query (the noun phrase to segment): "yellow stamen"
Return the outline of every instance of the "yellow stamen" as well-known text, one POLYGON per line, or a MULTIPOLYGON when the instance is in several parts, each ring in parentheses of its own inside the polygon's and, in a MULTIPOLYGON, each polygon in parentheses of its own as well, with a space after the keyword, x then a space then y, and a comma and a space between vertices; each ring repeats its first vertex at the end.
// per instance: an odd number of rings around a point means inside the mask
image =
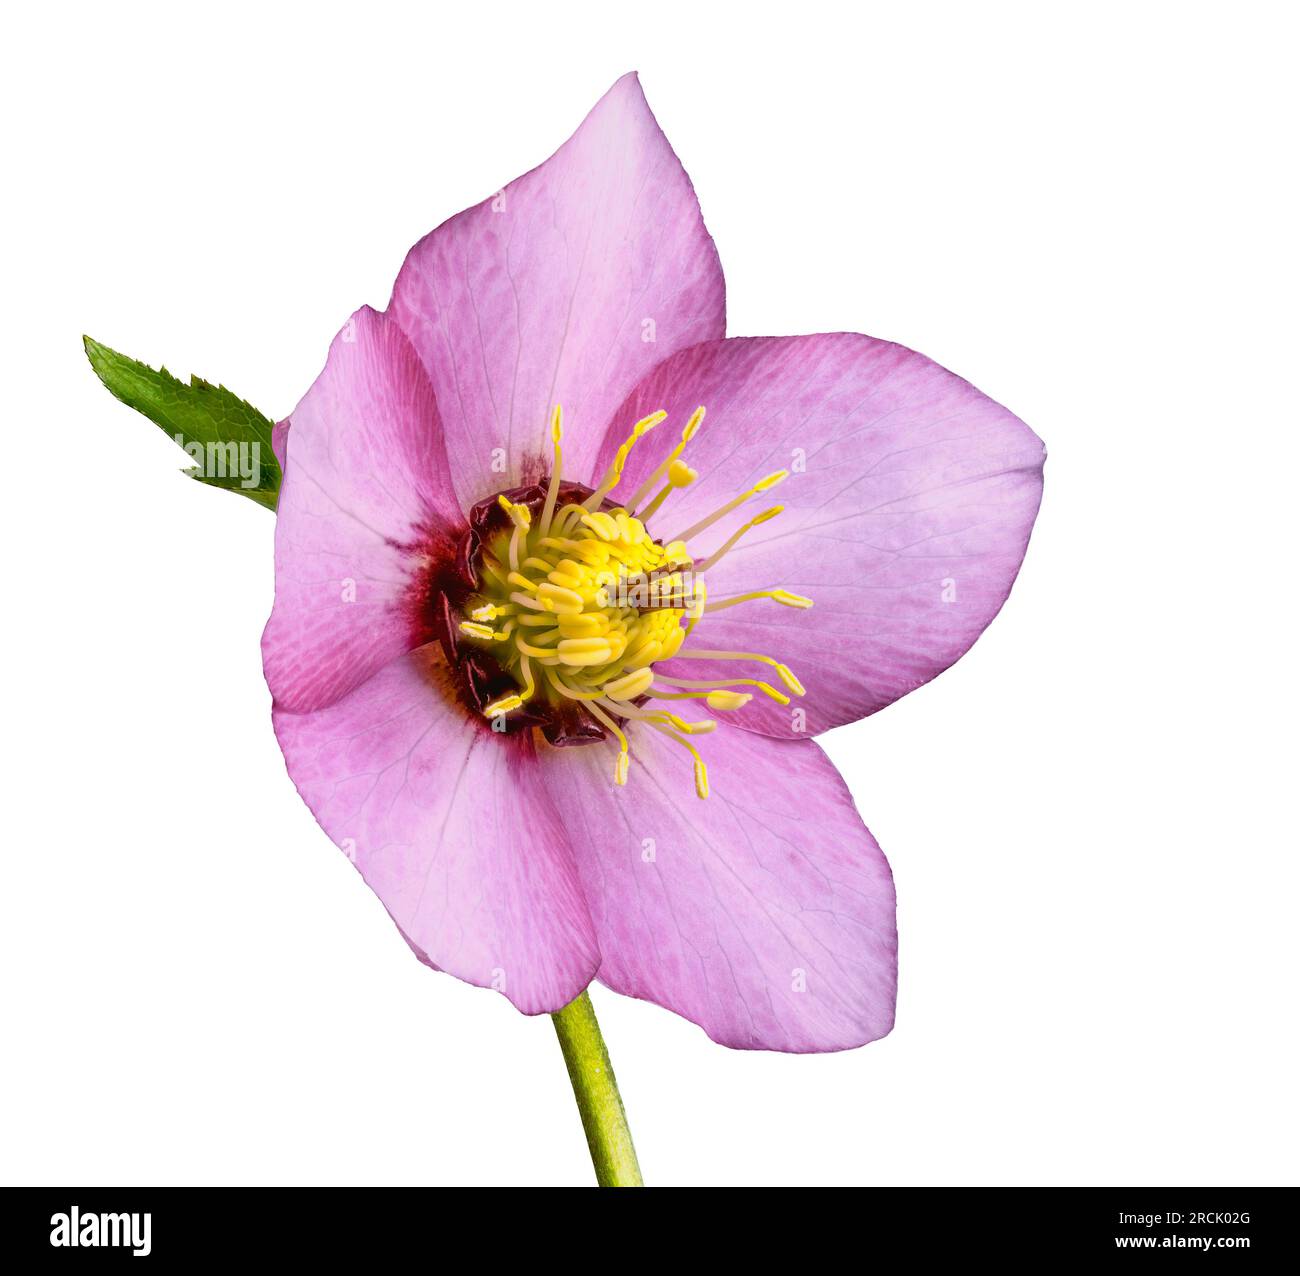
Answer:
POLYGON ((584 511, 582 505, 570 503, 561 508, 552 525, 552 531, 559 535, 566 535, 578 518, 584 511))
POLYGON ((548 580, 537 586, 536 595, 539 601, 550 604, 551 609, 561 614, 577 615, 583 613, 584 601, 581 595, 573 590, 554 583, 548 580))
POLYGON ((694 596, 688 615, 689 619, 683 635, 688 637, 707 610, 707 590, 705 580, 697 577, 694 596))
POLYGON ((698 477, 697 472, 680 460, 671 461, 667 474, 667 481, 650 503, 639 515, 640 520, 647 524, 674 490, 686 487, 698 477))
POLYGON ((790 696, 769 683, 753 678, 678 679, 656 671, 674 657, 714 660, 752 660, 768 665, 792 694, 805 694, 795 674, 773 657, 754 653, 685 648, 686 637, 712 613, 745 601, 765 599, 800 610, 812 606, 812 600, 776 587, 723 597, 710 604, 700 568, 719 559, 744 532, 781 512, 779 505, 759 513, 702 563, 687 542, 746 500, 784 480, 787 471, 775 471, 679 537, 662 542, 646 530, 645 520, 658 512, 672 491, 689 486, 699 476, 680 456, 704 420, 704 408, 697 408, 682 430, 681 439, 625 505, 616 508, 605 500, 621 479, 633 445, 667 417, 660 411, 638 421, 616 453, 598 488, 583 501, 557 506, 563 483, 562 410, 555 405, 549 423, 554 462, 539 515, 501 494, 496 501, 510 522, 481 551, 479 588, 458 627, 466 637, 489 643, 498 665, 518 682, 518 692, 498 697, 482 711, 494 719, 534 699, 550 707, 580 705, 619 742, 613 777, 620 786, 628 780, 631 759, 625 723, 638 721, 678 742, 693 755, 696 794, 708 797, 708 772, 691 739, 717 730, 717 718, 688 721, 664 706, 674 700, 701 700, 714 712, 740 711, 759 692, 786 706, 790 696), (640 517, 635 512, 647 494, 658 491, 640 517))
POLYGON ((602 541, 612 542, 619 538, 618 528, 616 523, 608 514, 598 511, 594 513, 584 512, 580 517, 579 522, 591 529, 602 541))
POLYGON ((620 750, 615 769, 615 783, 620 786, 626 784, 629 767, 629 747, 627 737, 611 717, 595 704, 589 704, 588 708, 599 721, 614 733, 620 744, 620 750))
POLYGON ((503 495, 498 495, 498 503, 516 527, 525 531, 529 530, 531 523, 531 511, 526 505, 512 503, 503 495))
POLYGON ((490 641, 497 640, 504 640, 504 635, 498 633, 487 625, 469 621, 462 621, 459 626, 460 631, 468 636, 490 641))
POLYGON ((520 673, 524 680, 524 688, 520 695, 521 702, 531 699, 535 692, 536 686, 532 673, 530 658, 526 655, 522 655, 520 663, 520 673))
POLYGON ((630 701, 645 693, 655 679, 652 668, 646 667, 605 684, 605 693, 610 699, 618 701, 630 701))
POLYGON ((666 419, 667 413, 661 410, 653 413, 637 422, 629 436, 619 448, 600 485, 583 503, 584 508, 590 512, 598 509, 605 496, 616 487, 621 478, 627 459, 636 442, 644 435, 666 419))
POLYGON ((737 508, 753 496, 764 492, 780 483, 789 475, 789 471, 782 469, 766 476, 750 488, 703 519, 694 524, 680 535, 679 539, 688 542, 697 535, 737 508))
MULTIPOLYGON (((656 687, 647 693, 650 698, 661 700, 704 700, 708 703, 708 697, 716 693, 702 690, 697 691, 667 692, 656 687)), ((734 693, 743 704, 752 699, 751 695, 739 693, 734 693)), ((739 708, 742 704, 737 704, 732 707, 739 708)), ((728 707, 724 705, 712 707, 728 707)), ((788 698, 784 701, 788 704, 788 698)))
POLYGON ((657 711, 637 708, 605 699, 601 701, 605 708, 626 719, 668 725, 685 735, 707 734, 716 728, 716 721, 710 719, 688 722, 676 714, 665 710, 657 711))
POLYGON ((726 609, 746 601, 768 599, 782 605, 802 610, 811 608, 814 604, 812 599, 780 589, 756 591, 728 597, 708 604, 704 608, 704 612, 711 613, 726 609))
POLYGON ((694 760, 694 769, 695 789, 697 796, 701 799, 707 799, 709 792, 707 769, 703 760, 698 752, 692 744, 672 729, 655 723, 650 723, 651 728, 656 730, 685 747, 691 754, 694 760))
POLYGON ((716 551, 696 563, 696 570, 701 571, 714 567, 731 548, 751 529, 781 514, 785 507, 778 505, 764 511, 741 527, 716 551))
POLYGON ((661 463, 643 483, 626 503, 626 508, 633 513, 657 483, 667 475, 673 464, 696 433, 705 415, 705 407, 699 406, 692 415, 683 430, 680 443, 673 449, 665 461, 661 463))
POLYGON ((669 685, 689 688, 706 689, 725 689, 737 686, 752 686, 757 688, 770 698, 783 705, 789 705, 790 699, 770 684, 760 680, 740 678, 736 679, 698 680, 685 679, 659 674, 656 681, 669 685))
POLYGON ((765 664, 775 669, 782 682, 797 695, 805 695, 804 689, 790 669, 773 658, 757 653, 699 649, 682 650, 678 653, 681 657, 710 660, 751 660, 765 664))
POLYGON ((547 679, 558 693, 566 698, 583 701, 598 700, 604 696, 603 690, 585 691, 573 687, 561 678, 556 668, 548 665, 544 670, 547 679))
POLYGON ((498 504, 505 512, 513 525, 508 552, 509 565, 512 572, 518 572, 520 564, 520 547, 523 539, 527 536, 531 523, 531 513, 527 506, 512 503, 503 494, 498 496, 498 504))
POLYGON ((561 663, 575 667, 596 666, 606 664, 612 659, 612 645, 607 639, 597 638, 584 638, 564 639, 559 642, 557 650, 561 663))
POLYGON ((539 534, 544 537, 550 532, 561 480, 562 470, 562 450, 561 446, 562 428, 562 406, 557 403, 554 408, 551 420, 551 434, 553 449, 553 460, 546 498, 539 523, 539 534))
POLYGON ((801 682, 785 664, 779 664, 775 666, 779 675, 784 683, 798 696, 806 696, 806 691, 801 682))
POLYGON ((671 484, 665 484, 651 501, 643 510, 639 511, 638 516, 642 522, 648 525, 651 519, 674 489, 671 484))
POLYGON ((698 478, 698 472, 684 462, 675 459, 670 465, 668 472, 668 481, 672 488, 679 489, 688 486, 698 478))

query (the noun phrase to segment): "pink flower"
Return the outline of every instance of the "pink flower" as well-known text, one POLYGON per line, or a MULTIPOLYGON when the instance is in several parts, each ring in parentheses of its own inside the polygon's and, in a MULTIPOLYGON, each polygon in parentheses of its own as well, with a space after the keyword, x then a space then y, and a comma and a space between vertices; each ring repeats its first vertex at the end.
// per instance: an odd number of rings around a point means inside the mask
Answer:
POLYGON ((731 1047, 817 1052, 858 1046, 891 1030, 896 986, 895 900, 889 866, 813 734, 873 713, 937 675, 965 652, 1003 604, 1020 565, 1040 499, 1043 445, 1021 421, 953 374, 908 349, 858 334, 724 339, 724 277, 688 178, 651 114, 634 75, 619 80, 551 160, 428 234, 407 256, 385 314, 362 308, 334 341, 326 367, 278 435, 287 456, 276 533, 276 602, 262 642, 277 734, 293 781, 327 834, 347 852, 422 961, 474 984, 498 988, 526 1014, 559 1010, 593 980, 676 1011, 731 1047))

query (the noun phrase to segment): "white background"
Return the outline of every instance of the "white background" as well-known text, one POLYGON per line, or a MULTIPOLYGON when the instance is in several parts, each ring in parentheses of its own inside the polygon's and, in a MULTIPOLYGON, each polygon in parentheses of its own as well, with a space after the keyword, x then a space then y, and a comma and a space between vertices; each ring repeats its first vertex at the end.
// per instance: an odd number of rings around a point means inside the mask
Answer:
POLYGON ((359 303, 384 304, 403 253, 423 232, 548 156, 619 74, 633 68, 693 179, 727 271, 732 334, 860 330, 916 347, 974 381, 1033 425, 1050 450, 1044 505, 1020 581, 1000 618, 958 667, 890 709, 825 740, 896 871, 902 979, 895 1033, 863 1050, 818 1058, 730 1052, 666 1011, 595 990, 648 1181, 660 1184, 1294 1183, 1296 1176, 1296 352, 1295 29, 1283 6, 582 4, 476 6, 92 6, 10 16, 4 58, 4 676, 4 852, 0 896, 0 1173, 8 1182, 585 1184, 591 1171, 551 1025, 416 963, 379 905, 294 794, 272 735, 257 643, 272 595, 272 514, 179 477, 185 458, 157 429, 110 398, 83 361, 82 331, 138 357, 223 381, 272 415, 287 414, 320 369, 331 334, 359 303))

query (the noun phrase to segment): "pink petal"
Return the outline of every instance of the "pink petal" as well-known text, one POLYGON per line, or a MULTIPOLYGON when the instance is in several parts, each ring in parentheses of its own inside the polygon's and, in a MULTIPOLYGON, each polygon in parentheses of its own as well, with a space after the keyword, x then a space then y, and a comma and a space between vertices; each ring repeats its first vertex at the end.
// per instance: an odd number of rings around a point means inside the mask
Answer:
POLYGON ((723 726, 700 742, 709 766, 712 794, 703 802, 694 795, 691 759, 679 745, 651 730, 632 727, 632 768, 625 788, 611 785, 612 750, 598 747, 545 751, 542 760, 549 788, 569 830, 602 954, 599 980, 621 993, 657 1002, 700 1025, 716 1042, 738 1048, 809 1052, 852 1048, 887 1034, 893 1023, 896 976, 895 900, 889 867, 833 766, 814 742, 781 742, 723 726))
POLYGON ((410 336, 433 382, 447 437, 457 495, 464 509, 493 493, 539 477, 551 464, 545 426, 556 401, 566 410, 565 473, 586 481, 607 420, 638 379, 660 360, 685 346, 724 335, 724 281, 714 244, 703 224, 692 185, 650 111, 635 75, 620 78, 556 155, 491 198, 447 221, 413 247, 397 279, 389 311, 410 336))
POLYGON ((266 676, 277 706, 297 711, 323 707, 352 689, 393 658, 429 638, 418 582, 431 557, 446 552, 460 516, 454 504, 434 397, 420 363, 400 328, 385 316, 363 308, 333 342, 325 368, 292 415, 292 431, 281 431, 281 446, 287 445, 287 462, 277 509, 275 605, 262 640, 266 676))
POLYGON ((273 425, 271 439, 273 452, 283 471, 287 459, 287 440, 291 422, 289 417, 273 425))
POLYGON ((349 695, 326 708, 303 715, 276 710, 273 720, 291 778, 324 830, 349 855, 420 958, 472 984, 499 988, 524 1014, 558 1010, 582 991, 599 965, 594 934, 564 831, 546 794, 528 734, 500 737, 483 723, 471 721, 453 699, 448 675, 435 643, 396 660, 349 695))
MULTIPOLYGON (((678 354, 650 373, 612 419, 599 462, 605 465, 622 437, 622 422, 662 407, 673 415, 659 430, 668 433, 700 403, 709 409, 703 425, 683 456, 701 475, 695 484, 671 497, 650 528, 668 540, 774 470, 794 471, 778 489, 762 494, 691 542, 697 556, 717 547, 748 518, 774 503, 784 504, 786 513, 752 530, 705 578, 710 599, 776 586, 815 599, 812 611, 797 611, 765 601, 748 602, 704 618, 687 645, 699 649, 758 651, 790 664, 808 692, 787 709, 758 699, 728 721, 780 737, 820 731, 873 713, 942 672, 966 651, 1003 605, 1020 566, 1041 497, 1044 446, 1021 421, 960 378, 904 347, 852 333, 784 338, 751 338, 709 343, 678 354)), ((677 660, 663 671, 685 677, 761 676, 761 665, 677 660)), ((662 454, 653 434, 634 451, 619 493, 632 493, 662 454)))

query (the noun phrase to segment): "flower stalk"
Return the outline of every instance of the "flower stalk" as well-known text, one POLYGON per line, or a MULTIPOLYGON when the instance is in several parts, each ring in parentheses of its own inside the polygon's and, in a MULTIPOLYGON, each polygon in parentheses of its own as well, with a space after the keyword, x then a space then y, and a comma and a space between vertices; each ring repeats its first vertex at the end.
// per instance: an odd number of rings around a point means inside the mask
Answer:
POLYGON ((588 994, 584 990, 577 998, 552 1016, 578 1107, 599 1187, 644 1186, 625 1112, 605 1043, 588 994))

